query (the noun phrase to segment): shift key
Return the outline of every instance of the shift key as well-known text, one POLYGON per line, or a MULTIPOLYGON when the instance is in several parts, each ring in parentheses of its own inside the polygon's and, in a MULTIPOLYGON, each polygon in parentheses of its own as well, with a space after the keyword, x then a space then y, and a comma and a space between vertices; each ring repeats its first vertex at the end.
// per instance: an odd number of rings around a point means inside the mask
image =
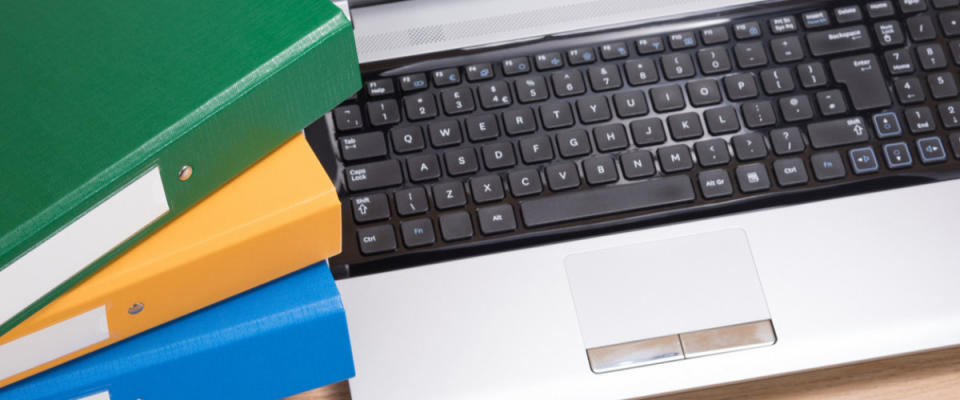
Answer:
POLYGON ((402 183, 402 172, 400 164, 398 160, 387 160, 348 167, 344 170, 347 188, 352 192, 356 192, 398 185, 402 183))
POLYGON ((810 124, 808 126, 808 133, 812 146, 816 149, 820 149, 857 143, 865 142, 869 140, 869 131, 862 117, 851 117, 810 124))
POLYGON ((822 31, 812 32, 807 35, 807 40, 812 53, 816 57, 843 53, 871 48, 872 44, 869 35, 868 29, 863 25, 855 25, 857 26, 846 27, 822 31))

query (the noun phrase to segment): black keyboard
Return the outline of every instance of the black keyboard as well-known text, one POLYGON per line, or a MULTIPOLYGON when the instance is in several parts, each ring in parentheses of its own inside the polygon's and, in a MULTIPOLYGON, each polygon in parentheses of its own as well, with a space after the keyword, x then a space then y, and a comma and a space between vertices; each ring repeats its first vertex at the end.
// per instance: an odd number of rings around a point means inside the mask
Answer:
POLYGON ((731 23, 710 26, 689 18, 492 49, 446 53, 366 67, 363 90, 307 129, 307 136, 337 184, 343 204, 343 253, 332 260, 354 275, 667 222, 822 199, 946 179, 960 176, 960 99, 958 95, 960 56, 960 0, 900 0, 896 1, 789 1, 711 13, 708 19, 727 18, 731 23))

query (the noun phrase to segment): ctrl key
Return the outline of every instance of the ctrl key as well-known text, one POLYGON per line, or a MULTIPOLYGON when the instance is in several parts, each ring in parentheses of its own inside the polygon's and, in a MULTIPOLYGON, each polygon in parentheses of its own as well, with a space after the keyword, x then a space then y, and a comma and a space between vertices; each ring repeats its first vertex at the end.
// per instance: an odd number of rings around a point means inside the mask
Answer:
POLYGON ((364 255, 370 255, 394 251, 397 247, 396 237, 392 225, 379 225, 361 229, 357 231, 360 250, 364 255))

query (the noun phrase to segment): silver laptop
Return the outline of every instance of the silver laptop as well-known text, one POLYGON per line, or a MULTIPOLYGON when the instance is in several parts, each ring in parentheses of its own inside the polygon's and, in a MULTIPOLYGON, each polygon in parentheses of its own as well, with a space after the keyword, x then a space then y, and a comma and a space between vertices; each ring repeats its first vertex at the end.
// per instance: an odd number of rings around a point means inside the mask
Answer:
POLYGON ((364 78, 363 90, 306 130, 309 140, 340 190, 343 206, 344 252, 332 260, 347 315, 357 373, 349 385, 354 399, 497 398, 622 398, 655 395, 951 346, 960 344, 960 205, 960 90, 960 7, 957 0, 839 1, 638 0, 472 1, 414 0, 368 5, 351 10, 364 78))

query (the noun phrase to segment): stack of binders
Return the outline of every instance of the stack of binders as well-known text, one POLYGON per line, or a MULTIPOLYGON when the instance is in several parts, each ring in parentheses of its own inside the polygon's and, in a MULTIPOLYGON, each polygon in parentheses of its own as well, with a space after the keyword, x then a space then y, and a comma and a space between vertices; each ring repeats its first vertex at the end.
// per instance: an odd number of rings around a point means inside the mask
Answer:
POLYGON ((326 1, 296 0, 280 4, 264 1, 178 1, 160 4, 109 0, 98 2, 14 3, 0 17, 0 41, 7 59, 0 67, 1 120, 0 144, 0 399, 232 398, 236 399, 286 396, 352 376, 353 370, 342 305, 325 263, 315 264, 340 251, 340 204, 331 181, 299 130, 360 88, 359 72, 351 25, 339 8, 326 1))

